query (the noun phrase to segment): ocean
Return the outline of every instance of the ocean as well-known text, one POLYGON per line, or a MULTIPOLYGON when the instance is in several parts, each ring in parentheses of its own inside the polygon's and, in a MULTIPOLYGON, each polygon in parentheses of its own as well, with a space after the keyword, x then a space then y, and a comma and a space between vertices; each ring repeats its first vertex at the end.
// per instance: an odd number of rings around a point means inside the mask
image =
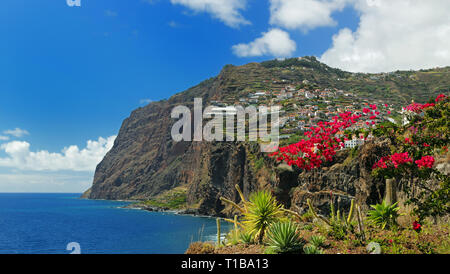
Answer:
MULTIPOLYGON (((80 194, 54 194, 0 193, 0 254, 69 254, 74 252, 84 254, 183 254, 193 240, 214 241, 216 237, 216 219, 212 218, 177 215, 172 213, 152 212, 140 210, 119 208, 130 203, 128 202, 80 199, 80 194)), ((222 221, 222 231, 227 231, 232 226, 222 221)))

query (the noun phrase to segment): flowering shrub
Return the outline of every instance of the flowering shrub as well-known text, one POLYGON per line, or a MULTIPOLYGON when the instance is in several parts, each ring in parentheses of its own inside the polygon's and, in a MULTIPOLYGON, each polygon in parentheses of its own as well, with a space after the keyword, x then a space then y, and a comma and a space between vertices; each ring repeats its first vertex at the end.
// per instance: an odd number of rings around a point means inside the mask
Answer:
POLYGON ((408 203, 417 205, 414 212, 421 219, 427 216, 435 216, 445 214, 449 212, 450 190, 449 188, 450 182, 449 176, 442 174, 437 170, 433 168, 436 159, 431 155, 441 151, 446 151, 443 148, 447 146, 449 142, 448 134, 449 130, 449 125, 450 103, 447 96, 443 95, 439 95, 435 100, 435 103, 420 104, 414 103, 404 108, 414 113, 409 115, 409 123, 405 126, 391 125, 373 130, 375 136, 383 138, 389 138, 392 144, 391 149, 392 155, 382 157, 378 162, 373 165, 373 175, 388 178, 396 178, 398 181, 403 180, 403 188, 408 195, 413 184, 420 190, 415 196, 409 195, 409 199, 408 203), (433 191, 427 184, 430 183, 431 178, 441 183, 439 188, 433 191))
POLYGON ((346 137, 342 139, 335 136, 338 132, 348 128, 357 122, 361 115, 355 115, 350 112, 346 112, 334 117, 331 122, 319 122, 316 127, 311 127, 310 130, 305 133, 306 139, 302 139, 297 143, 284 147, 280 147, 278 151, 268 155, 272 157, 276 156, 277 161, 283 161, 290 165, 295 165, 303 169, 309 170, 320 167, 324 161, 331 161, 338 150, 344 146, 343 140, 348 140, 346 137))
MULTIPOLYGON (((381 157, 373 166, 373 176, 402 179, 409 178, 408 185, 402 185, 407 193, 414 183, 423 191, 414 197, 410 197, 409 202, 417 205, 416 212, 421 219, 426 216, 444 214, 449 211, 450 192, 449 188, 450 182, 449 176, 442 174, 433 167, 435 160, 432 155, 437 151, 448 152, 449 137, 450 103, 448 96, 441 94, 436 99, 425 104, 414 103, 403 109, 410 111, 408 115, 409 124, 403 126, 388 122, 376 127, 378 117, 383 109, 387 114, 391 114, 386 104, 384 109, 372 104, 362 110, 362 114, 357 115, 350 112, 341 113, 328 122, 319 122, 316 127, 312 127, 305 134, 305 138, 294 144, 279 148, 277 152, 269 155, 292 166, 296 166, 302 169, 309 170, 321 167, 324 162, 332 161, 337 151, 344 147, 344 143, 349 137, 349 128, 363 118, 366 125, 374 136, 391 140, 392 145, 390 155, 381 157), (443 183, 440 189, 433 191, 426 185, 431 177, 443 183), (339 134, 346 131, 345 135, 339 134)), ((366 130, 365 137, 370 133, 366 130)))
POLYGON ((421 231, 421 227, 422 227, 420 223, 418 221, 414 221, 413 224, 413 230, 417 232, 420 232, 421 231))
POLYGON ((430 107, 434 107, 436 105, 433 103, 422 104, 416 103, 412 103, 412 104, 406 107, 405 110, 410 111, 416 113, 420 113, 425 109, 430 107))
POLYGON ((420 160, 416 160, 415 162, 419 168, 432 168, 434 164, 435 160, 434 157, 430 156, 423 156, 420 160))
POLYGON ((390 156, 386 156, 381 158, 378 162, 374 164, 373 169, 378 168, 384 168, 382 169, 391 168, 397 168, 401 165, 412 163, 412 159, 409 157, 408 152, 404 152, 406 153, 396 153, 390 156))
POLYGON ((446 97, 447 99, 447 96, 443 94, 440 94, 440 96, 439 94, 435 100, 435 102, 439 102, 445 99, 446 97))

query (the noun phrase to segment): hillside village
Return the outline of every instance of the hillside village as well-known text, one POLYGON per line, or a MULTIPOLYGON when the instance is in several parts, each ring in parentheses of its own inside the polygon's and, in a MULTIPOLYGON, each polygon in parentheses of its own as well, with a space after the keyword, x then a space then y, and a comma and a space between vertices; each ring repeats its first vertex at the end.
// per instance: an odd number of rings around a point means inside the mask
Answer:
MULTIPOLYGON (((307 80, 300 82, 291 82, 288 80, 273 80, 271 84, 279 88, 269 89, 259 89, 249 90, 245 93, 238 96, 232 96, 226 97, 222 100, 214 100, 210 102, 214 107, 214 114, 221 113, 225 115, 235 114, 234 106, 240 106, 244 107, 253 106, 257 107, 264 106, 270 108, 270 106, 280 106, 280 139, 285 140, 285 142, 290 143, 297 141, 302 137, 304 132, 315 126, 321 121, 330 121, 340 113, 347 112, 351 112, 358 115, 363 115, 361 119, 349 129, 356 130, 366 129, 373 126, 374 122, 379 123, 388 120, 395 123, 401 113, 402 112, 396 111, 395 107, 382 100, 370 100, 357 95, 351 92, 333 88, 310 88, 316 85, 307 80), (368 107, 374 104, 379 106, 380 113, 375 120, 370 118, 370 114, 364 113, 363 109, 368 107)), ((365 141, 359 136, 352 136, 354 138, 345 142, 345 148, 351 148, 360 145, 365 141)), ((337 136, 343 136, 345 132, 339 132, 337 136)))

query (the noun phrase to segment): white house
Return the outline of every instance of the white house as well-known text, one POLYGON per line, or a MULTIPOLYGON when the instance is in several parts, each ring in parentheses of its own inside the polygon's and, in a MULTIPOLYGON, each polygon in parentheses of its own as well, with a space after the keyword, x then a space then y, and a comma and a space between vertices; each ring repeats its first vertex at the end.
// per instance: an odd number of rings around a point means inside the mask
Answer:
POLYGON ((354 139, 345 141, 345 148, 354 148, 364 144, 364 140, 362 139, 355 139, 357 138, 354 139))

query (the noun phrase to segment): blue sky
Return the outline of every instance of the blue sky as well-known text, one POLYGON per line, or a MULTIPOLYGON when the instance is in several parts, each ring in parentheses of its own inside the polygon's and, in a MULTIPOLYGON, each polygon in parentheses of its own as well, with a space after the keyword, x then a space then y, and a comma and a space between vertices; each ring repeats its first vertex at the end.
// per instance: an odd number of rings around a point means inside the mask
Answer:
POLYGON ((133 110, 149 101, 167 98, 219 73, 225 64, 237 65, 281 57, 314 55, 330 65, 349 70, 370 72, 440 66, 450 64, 448 17, 436 11, 449 2, 441 1, 423 6, 394 4, 378 0, 244 0, 81 0, 81 7, 69 7, 65 0, 3 0, 0 12, 0 192, 81 192, 90 185, 95 165, 112 145, 113 138, 107 139, 117 134, 122 122, 133 110), (415 31, 425 37, 431 28, 440 31, 425 45, 421 36, 409 40, 408 47, 415 44, 418 50, 409 52, 397 44, 411 36, 406 23, 423 27, 415 31), (408 14, 415 14, 413 22, 397 23, 398 18, 409 18, 408 14), (383 24, 398 26, 391 32, 383 24), (377 19, 384 23, 369 25, 377 19))

